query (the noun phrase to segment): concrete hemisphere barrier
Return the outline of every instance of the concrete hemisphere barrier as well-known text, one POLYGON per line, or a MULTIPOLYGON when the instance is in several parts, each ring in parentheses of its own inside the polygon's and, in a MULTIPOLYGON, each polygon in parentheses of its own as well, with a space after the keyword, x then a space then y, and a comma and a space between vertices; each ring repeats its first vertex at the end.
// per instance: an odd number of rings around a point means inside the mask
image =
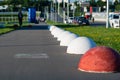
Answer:
POLYGON ((64 32, 64 30, 59 28, 57 32, 55 34, 54 32, 54 37, 58 38, 57 37, 63 32, 64 32))
POLYGON ((59 35, 57 40, 60 41, 63 39, 65 39, 65 36, 67 36, 71 34, 71 32, 67 31, 62 32, 60 35, 59 35))
POLYGON ((75 39, 68 45, 67 49, 67 53, 72 54, 83 54, 90 49, 96 46, 96 44, 91 38, 85 37, 79 37, 75 39))
POLYGON ((51 32, 52 36, 53 35, 58 32, 59 28, 57 27, 55 27, 51 32))
POLYGON ((60 46, 68 46, 70 43, 71 42, 79 36, 77 35, 72 33, 69 35, 65 35, 64 37, 66 38, 62 38, 60 44, 60 46))
POLYGON ((84 71, 87 72, 101 73, 105 73, 118 72, 120 68, 120 57, 119 53, 114 50, 114 49, 104 46, 98 46, 93 48, 92 48, 85 53, 81 58, 78 65, 78 70, 84 71))
POLYGON ((57 27, 55 26, 50 26, 49 29, 51 31, 57 27))

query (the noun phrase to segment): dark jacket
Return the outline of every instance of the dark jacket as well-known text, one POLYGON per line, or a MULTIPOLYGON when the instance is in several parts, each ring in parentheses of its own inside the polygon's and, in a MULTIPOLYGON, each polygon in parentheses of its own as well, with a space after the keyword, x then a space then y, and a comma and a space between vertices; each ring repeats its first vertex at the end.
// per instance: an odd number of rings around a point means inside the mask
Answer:
POLYGON ((18 18, 21 19, 23 18, 23 16, 22 12, 19 12, 18 14, 18 18))

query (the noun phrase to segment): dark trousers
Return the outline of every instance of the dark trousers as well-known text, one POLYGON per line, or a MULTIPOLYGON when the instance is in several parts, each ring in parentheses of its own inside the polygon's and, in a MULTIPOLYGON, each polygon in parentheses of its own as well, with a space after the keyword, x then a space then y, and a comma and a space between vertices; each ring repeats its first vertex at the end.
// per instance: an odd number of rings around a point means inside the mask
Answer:
POLYGON ((22 26, 22 18, 19 18, 19 25, 22 26))

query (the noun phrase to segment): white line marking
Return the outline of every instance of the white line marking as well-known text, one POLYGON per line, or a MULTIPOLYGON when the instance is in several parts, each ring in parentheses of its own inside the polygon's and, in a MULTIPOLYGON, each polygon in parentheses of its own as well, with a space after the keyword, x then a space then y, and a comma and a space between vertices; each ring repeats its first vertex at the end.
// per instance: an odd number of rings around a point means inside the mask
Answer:
POLYGON ((18 54, 17 54, 13 57, 18 58, 30 58, 37 59, 35 58, 46 59, 50 57, 45 53, 33 54, 24 53, 20 53, 18 54))

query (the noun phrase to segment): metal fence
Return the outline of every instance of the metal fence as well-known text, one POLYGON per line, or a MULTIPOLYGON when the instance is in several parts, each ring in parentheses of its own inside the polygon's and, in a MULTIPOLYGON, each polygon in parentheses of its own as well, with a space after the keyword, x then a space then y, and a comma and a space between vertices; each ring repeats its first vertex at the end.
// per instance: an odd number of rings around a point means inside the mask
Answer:
MULTIPOLYGON (((18 22, 18 12, 0 12, 0 23, 7 23, 14 22, 18 22)), ((23 16, 23 21, 28 21, 28 16, 27 12, 23 12, 24 18, 23 16)))
MULTIPOLYGON (((13 22, 18 22, 18 17, 1 17, 0 15, 0 22, 4 23, 2 22, 6 23, 13 22)), ((28 17, 26 15, 24 18, 23 16, 23 21, 28 21, 28 17)))

